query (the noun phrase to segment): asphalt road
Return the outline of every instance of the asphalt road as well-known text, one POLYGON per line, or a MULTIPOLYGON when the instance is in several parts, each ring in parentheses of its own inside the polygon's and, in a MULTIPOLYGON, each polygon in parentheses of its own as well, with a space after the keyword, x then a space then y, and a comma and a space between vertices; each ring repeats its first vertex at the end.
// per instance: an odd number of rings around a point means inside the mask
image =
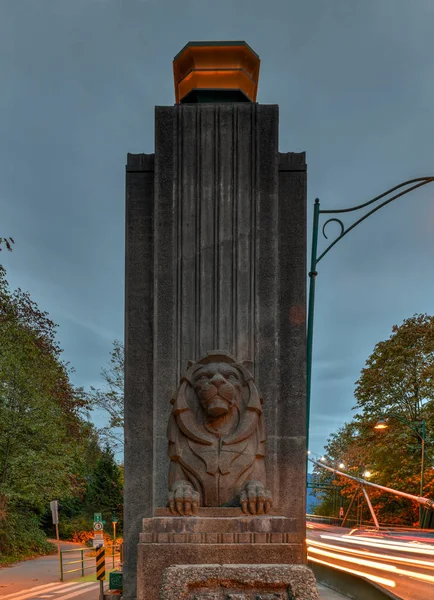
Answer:
POLYGON ((320 561, 348 570, 357 571, 361 576, 380 578, 377 583, 404 600, 427 600, 434 599, 434 532, 421 538, 410 533, 402 534, 391 532, 378 534, 373 532, 359 531, 349 532, 352 530, 322 525, 308 525, 307 541, 309 560, 320 561))
MULTIPOLYGON (((100 582, 90 581, 91 576, 94 580, 94 569, 88 569, 93 573, 84 578, 73 577, 75 574, 65 575, 65 582, 60 582, 59 560, 57 555, 51 555, 21 562, 8 567, 0 568, 0 600, 97 600, 99 596, 100 582)), ((75 544, 67 542, 61 542, 61 550, 69 550, 83 548, 83 544, 75 544)), ((68 560, 76 560, 80 557, 80 553, 70 554, 68 560)))
MULTIPOLYGON (((346 570, 350 569, 362 576, 379 578, 378 583, 404 600, 434 600, 434 532, 423 539, 412 535, 378 534, 371 532, 351 532, 347 529, 322 525, 308 526, 307 540, 310 560, 320 561, 346 570)), ((22 562, 12 566, 0 569, 0 600, 97 600, 99 595, 99 583, 95 581, 95 576, 91 560, 90 574, 84 578, 66 574, 64 582, 60 582, 59 560, 56 554, 22 562)), ((62 542, 62 550, 80 549, 82 545, 62 542)), ((68 554, 68 560, 77 560, 81 554, 68 554)), ((321 590, 324 598, 328 598, 325 590, 321 590)), ((65 568, 74 568, 79 565, 65 568)))

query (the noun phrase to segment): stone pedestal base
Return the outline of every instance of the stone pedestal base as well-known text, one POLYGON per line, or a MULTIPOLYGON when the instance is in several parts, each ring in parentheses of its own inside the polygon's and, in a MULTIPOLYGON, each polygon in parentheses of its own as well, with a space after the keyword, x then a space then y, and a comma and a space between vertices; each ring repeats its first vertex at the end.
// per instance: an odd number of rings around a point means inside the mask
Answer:
POLYGON ((164 571, 159 600, 309 600, 319 600, 315 579, 311 570, 304 566, 298 565, 240 565, 181 565, 169 568, 164 571))
POLYGON ((161 516, 143 520, 143 529, 138 547, 138 559, 137 600, 158 600, 164 570, 169 567, 179 565, 226 565, 230 564, 257 565, 271 564, 276 565, 300 565, 305 562, 304 531, 297 531, 297 524, 295 519, 272 515, 251 517, 242 514, 239 509, 200 509, 196 517, 175 517, 163 508, 156 513, 161 516))

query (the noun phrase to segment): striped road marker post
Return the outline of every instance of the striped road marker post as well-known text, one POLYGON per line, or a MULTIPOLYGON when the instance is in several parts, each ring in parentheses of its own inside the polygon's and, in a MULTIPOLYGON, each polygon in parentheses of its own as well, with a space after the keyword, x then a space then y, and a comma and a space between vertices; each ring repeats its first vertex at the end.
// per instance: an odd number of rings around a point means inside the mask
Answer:
POLYGON ((104 546, 98 546, 96 550, 96 577, 100 582, 100 600, 103 600, 104 592, 105 568, 105 551, 104 546))

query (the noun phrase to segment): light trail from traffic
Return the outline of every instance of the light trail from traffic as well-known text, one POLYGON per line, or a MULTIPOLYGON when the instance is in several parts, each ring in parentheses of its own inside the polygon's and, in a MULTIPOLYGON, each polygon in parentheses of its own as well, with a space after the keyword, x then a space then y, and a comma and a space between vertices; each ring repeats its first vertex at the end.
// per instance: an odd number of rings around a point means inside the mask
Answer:
POLYGON ((396 551, 421 554, 429 556, 434 556, 434 548, 431 547, 425 544, 421 544, 416 547, 404 542, 396 542, 375 540, 375 541, 370 538, 360 537, 355 538, 350 536, 339 536, 327 534, 322 534, 321 539, 329 539, 346 543, 374 547, 374 548, 394 550, 396 551))
POLYGON ((353 569, 345 567, 324 561, 315 557, 309 557, 309 561, 324 565, 342 571, 358 576, 363 577, 381 585, 389 587, 396 587, 396 582, 393 580, 384 578, 367 573, 353 569))
MULTIPOLYGON (((393 564, 388 563, 384 563, 363 559, 359 557, 353 557, 344 555, 339 553, 333 552, 310 546, 307 551, 316 554, 345 562, 353 563, 377 570, 392 572, 394 574, 409 577, 430 583, 434 583, 434 576, 424 574, 413 571, 402 569, 393 564)), ((312 558, 308 554, 308 559, 312 558)))
POLYGON ((392 591, 405 600, 424 600, 434 598, 434 543, 430 544, 431 536, 434 542, 434 533, 427 534, 423 541, 419 541, 415 535, 407 540, 400 538, 399 532, 377 530, 372 532, 372 538, 366 530, 360 536, 357 529, 347 530, 338 527, 328 526, 328 532, 322 523, 317 529, 307 529, 307 542, 308 559, 313 568, 323 566, 331 570, 344 571, 355 576, 366 579, 392 591))
POLYGON ((406 558, 388 554, 383 554, 351 548, 345 548, 341 546, 323 543, 318 541, 308 540, 308 547, 311 546, 326 548, 353 554, 357 556, 364 556, 372 558, 376 558, 398 562, 407 566, 424 567, 430 569, 434 569, 434 562, 415 559, 406 558))

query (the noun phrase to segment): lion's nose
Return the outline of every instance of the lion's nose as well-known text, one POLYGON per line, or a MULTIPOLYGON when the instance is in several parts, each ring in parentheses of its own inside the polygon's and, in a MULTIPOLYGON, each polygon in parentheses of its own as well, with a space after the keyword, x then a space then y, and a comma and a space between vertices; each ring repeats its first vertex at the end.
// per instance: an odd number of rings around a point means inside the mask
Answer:
POLYGON ((225 380, 221 375, 217 374, 216 374, 211 378, 210 383, 217 387, 217 388, 224 383, 225 383, 225 380))

